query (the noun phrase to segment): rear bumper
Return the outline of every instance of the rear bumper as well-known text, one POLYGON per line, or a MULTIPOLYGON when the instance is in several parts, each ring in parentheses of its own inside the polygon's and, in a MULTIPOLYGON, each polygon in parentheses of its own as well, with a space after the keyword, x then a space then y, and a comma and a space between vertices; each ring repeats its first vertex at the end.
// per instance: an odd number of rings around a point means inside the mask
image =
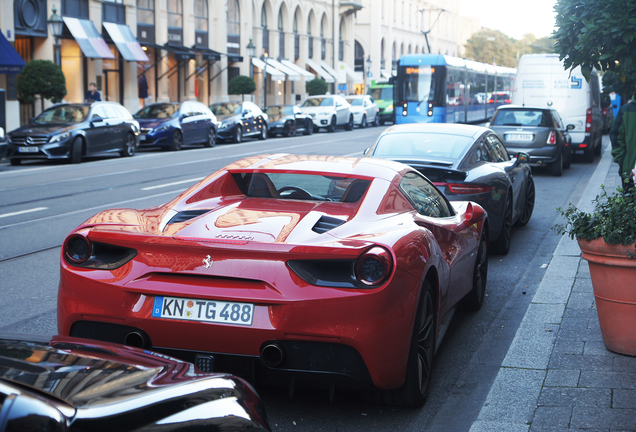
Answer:
POLYGON ((549 146, 545 146, 541 148, 532 148, 516 147, 506 146, 507 149, 510 155, 515 155, 520 152, 524 152, 530 156, 530 166, 540 166, 546 164, 554 163, 557 159, 560 152, 562 152, 562 146, 551 145, 549 146))

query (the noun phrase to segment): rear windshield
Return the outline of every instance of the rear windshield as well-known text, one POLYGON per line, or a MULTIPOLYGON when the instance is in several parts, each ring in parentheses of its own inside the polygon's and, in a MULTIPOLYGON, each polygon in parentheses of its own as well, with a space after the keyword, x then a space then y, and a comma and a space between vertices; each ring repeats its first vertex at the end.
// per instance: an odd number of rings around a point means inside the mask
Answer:
POLYGON ((391 87, 386 87, 382 88, 371 88, 368 92, 367 94, 371 95, 375 100, 392 100, 393 98, 393 88, 391 87))
POLYGON ((283 173, 233 173, 231 174, 244 195, 251 197, 323 201, 358 202, 366 192, 371 182, 368 180, 345 177, 307 174, 283 173))
POLYGON ((458 159, 473 142, 473 138, 468 136, 455 135, 444 133, 395 133, 382 136, 374 147, 373 157, 400 159, 407 158, 416 158, 418 159, 435 158, 458 159))
POLYGON ((518 110, 499 110, 496 114, 492 122, 492 126, 531 126, 550 127, 549 120, 549 115, 544 115, 543 110, 520 109, 518 110))

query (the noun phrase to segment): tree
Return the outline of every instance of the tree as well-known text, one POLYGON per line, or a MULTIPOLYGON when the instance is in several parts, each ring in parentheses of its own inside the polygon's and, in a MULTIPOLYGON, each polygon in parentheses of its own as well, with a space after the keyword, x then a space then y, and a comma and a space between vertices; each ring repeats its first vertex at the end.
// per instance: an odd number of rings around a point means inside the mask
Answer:
MULTIPOLYGON (((582 73, 588 81, 593 68, 605 71, 610 71, 620 76, 620 81, 624 83, 633 79, 636 71, 636 28, 633 24, 633 20, 636 15, 636 0, 557 0, 555 7, 557 29, 552 37, 556 40, 555 48, 567 69, 580 66, 582 73)), ((633 86, 628 97, 633 93, 633 86)))
POLYGON ((20 73, 17 78, 17 89, 20 100, 29 103, 34 103, 36 95, 40 95, 42 103, 42 109, 44 109, 44 99, 49 99, 54 103, 59 103, 67 93, 66 88, 65 77, 60 67, 48 60, 32 60, 26 64, 20 73))
POLYGON ((533 54, 550 53, 554 53, 554 40, 548 37, 545 37, 537 39, 534 34, 530 33, 525 34, 523 38, 515 41, 515 47, 517 51, 519 57, 525 54, 533 54))
POLYGON ((636 71, 632 70, 621 74, 616 73, 612 71, 608 71, 604 73, 602 78, 603 86, 603 93, 609 93, 613 91, 621 96, 621 104, 628 103, 636 88, 636 71))
POLYGON ((326 93, 328 89, 328 86, 325 80, 321 78, 316 78, 312 80, 307 82, 306 83, 306 90, 309 95, 321 95, 326 93))
POLYGON ((244 95, 253 93, 255 91, 256 87, 254 80, 250 77, 239 75, 229 81, 228 86, 228 94, 238 94, 242 95, 242 99, 244 99, 244 95))
POLYGON ((516 51, 513 39, 510 38, 499 31, 487 29, 483 29, 472 35, 465 45, 465 56, 476 61, 486 63, 494 63, 500 66, 517 67, 516 51))

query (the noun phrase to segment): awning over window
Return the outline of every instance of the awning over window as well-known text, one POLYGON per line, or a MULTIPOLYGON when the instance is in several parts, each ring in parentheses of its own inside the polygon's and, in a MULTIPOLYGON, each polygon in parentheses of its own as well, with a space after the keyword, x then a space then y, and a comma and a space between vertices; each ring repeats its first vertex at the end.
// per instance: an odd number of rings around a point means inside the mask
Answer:
POLYGON ((20 72, 25 65, 24 61, 6 38, 2 32, 0 32, 0 74, 16 74, 20 72))
POLYGON ((314 74, 303 69, 294 63, 289 60, 284 59, 280 61, 284 65, 300 74, 301 76, 305 77, 306 80, 311 80, 315 78, 315 74, 314 74))
POLYGON ((191 60, 196 59, 196 53, 183 46, 170 45, 166 44, 164 45, 160 45, 148 43, 144 43, 144 46, 156 49, 172 52, 177 60, 191 60))
POLYGON ((63 20, 71 34, 78 44, 83 54, 88 58, 116 59, 115 57, 100 34, 95 27, 92 21, 68 17, 63 17, 63 20))
POLYGON ((295 71, 282 64, 276 60, 272 59, 268 59, 268 67, 273 66, 279 71, 285 74, 288 80, 293 81, 298 81, 301 79, 301 75, 295 71))
POLYGON ((221 60, 221 53, 211 49, 203 47, 198 47, 194 44, 190 49, 196 52, 200 52, 202 55, 203 60, 217 61, 221 60))
POLYGON ((275 81, 278 80, 285 80, 286 75, 278 70, 271 64, 269 58, 267 67, 264 62, 257 58, 252 58, 252 64, 258 68, 265 71, 265 73, 270 75, 271 79, 275 81))
POLYGON ((340 80, 338 78, 338 73, 328 64, 324 61, 321 61, 320 66, 336 79, 336 82, 340 82, 340 80))
POLYGON ((309 67, 310 67, 323 79, 328 83, 334 83, 335 81, 334 77, 331 75, 318 64, 312 60, 307 58, 306 63, 309 67))
POLYGON ((102 24, 110 37, 117 47, 124 60, 129 61, 148 62, 149 60, 146 54, 142 49, 139 43, 132 33, 130 29, 127 25, 108 22, 103 22, 102 24))
POLYGON ((342 78, 342 72, 340 76, 342 82, 346 81, 346 75, 356 84, 363 83, 364 77, 362 72, 356 72, 350 68, 347 64, 343 62, 339 62, 339 70, 344 71, 345 75, 346 73, 344 81, 342 78))

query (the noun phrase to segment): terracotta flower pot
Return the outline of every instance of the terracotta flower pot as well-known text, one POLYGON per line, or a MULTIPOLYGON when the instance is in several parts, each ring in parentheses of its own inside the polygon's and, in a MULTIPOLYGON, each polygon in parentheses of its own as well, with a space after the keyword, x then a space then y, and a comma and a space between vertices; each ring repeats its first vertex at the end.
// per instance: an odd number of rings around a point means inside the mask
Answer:
POLYGON ((627 256, 627 250, 634 252, 634 245, 608 245, 601 237, 591 241, 577 240, 582 253, 582 257, 588 261, 596 304, 603 340, 607 349, 618 353, 636 356, 636 259, 630 260, 627 256))

